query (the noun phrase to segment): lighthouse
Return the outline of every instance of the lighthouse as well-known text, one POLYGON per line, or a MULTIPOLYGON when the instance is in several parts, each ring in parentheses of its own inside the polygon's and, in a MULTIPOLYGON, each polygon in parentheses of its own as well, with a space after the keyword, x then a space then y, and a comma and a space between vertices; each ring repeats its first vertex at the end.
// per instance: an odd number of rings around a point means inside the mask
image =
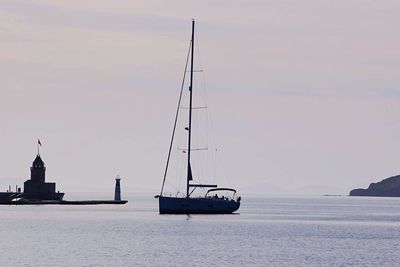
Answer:
POLYGON ((44 163, 41 158, 40 154, 37 154, 35 160, 34 160, 30 169, 31 171, 31 179, 24 182, 24 189, 23 196, 25 199, 46 200, 62 200, 64 193, 56 192, 56 184, 51 182, 50 183, 45 181, 45 176, 46 168, 44 163))
POLYGON ((114 200, 117 201, 121 201, 121 194, 120 181, 121 179, 119 175, 117 175, 115 179, 116 183, 115 184, 115 191, 114 200))

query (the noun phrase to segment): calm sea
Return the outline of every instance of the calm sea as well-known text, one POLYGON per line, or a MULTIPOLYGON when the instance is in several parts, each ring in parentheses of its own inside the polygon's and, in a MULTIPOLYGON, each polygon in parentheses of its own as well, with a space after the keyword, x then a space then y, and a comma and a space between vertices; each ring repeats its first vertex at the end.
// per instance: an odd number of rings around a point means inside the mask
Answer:
POLYGON ((136 195, 127 195, 129 202, 126 206, 0 206, 0 266, 400 266, 400 199, 388 198, 323 197, 272 196, 259 198, 244 196, 240 213, 235 215, 158 215, 158 201, 150 196, 136 195))

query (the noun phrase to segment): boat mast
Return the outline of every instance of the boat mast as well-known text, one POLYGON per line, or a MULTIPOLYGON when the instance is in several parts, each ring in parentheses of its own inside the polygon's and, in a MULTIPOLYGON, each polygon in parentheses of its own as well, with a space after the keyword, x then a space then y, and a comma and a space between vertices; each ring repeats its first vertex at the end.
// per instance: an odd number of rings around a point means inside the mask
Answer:
POLYGON ((194 30, 195 22, 196 21, 192 20, 192 27, 191 48, 191 62, 190 77, 189 96, 190 94, 189 107, 189 115, 188 136, 188 154, 187 175, 187 189, 186 196, 188 199, 189 195, 189 181, 192 180, 192 175, 190 162, 191 148, 191 130, 192 110, 192 98, 193 78, 193 72, 194 44, 194 30))

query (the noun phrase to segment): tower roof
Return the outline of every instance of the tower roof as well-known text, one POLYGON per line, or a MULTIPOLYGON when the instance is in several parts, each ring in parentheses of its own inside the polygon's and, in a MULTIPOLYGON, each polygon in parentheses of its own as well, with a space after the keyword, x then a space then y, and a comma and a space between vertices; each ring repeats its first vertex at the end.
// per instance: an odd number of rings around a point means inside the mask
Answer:
POLYGON ((37 154, 36 158, 34 159, 36 160, 34 160, 32 165, 35 167, 40 167, 44 166, 44 163, 41 158, 39 154, 37 154))

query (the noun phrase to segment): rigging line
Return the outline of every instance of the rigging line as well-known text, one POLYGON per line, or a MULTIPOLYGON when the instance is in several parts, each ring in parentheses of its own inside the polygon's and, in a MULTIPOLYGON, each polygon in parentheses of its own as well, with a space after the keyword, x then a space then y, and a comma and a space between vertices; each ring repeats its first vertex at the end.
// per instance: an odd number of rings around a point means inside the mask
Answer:
POLYGON ((179 191, 179 187, 178 187, 175 185, 167 181, 165 182, 176 190, 174 191, 179 191))
MULTIPOLYGON (((198 107, 192 107, 192 110, 201 109, 206 109, 209 107, 205 106, 200 106, 198 107)), ((180 107, 180 109, 190 109, 187 107, 180 107)))
MULTIPOLYGON (((196 148, 198 149, 194 148, 196 149, 191 148, 191 151, 201 151, 208 150, 207 146, 206 148, 196 148)), ((185 148, 179 148, 178 146, 178 150, 183 151, 187 151, 187 149, 185 148)))
POLYGON ((160 196, 162 196, 163 191, 167 174, 171 153, 174 137, 177 123, 180 105, 182 97, 183 90, 185 82, 186 73, 188 64, 191 47, 192 40, 191 39, 189 46, 188 52, 186 60, 184 72, 182 81, 180 93, 178 103, 177 109, 176 111, 174 125, 171 138, 168 155, 167 159, 166 166, 164 173, 163 181, 160 193, 160 196))
MULTIPOLYGON (((205 77, 205 73, 204 69, 206 69, 204 66, 201 55, 202 55, 201 49, 200 45, 196 46, 196 57, 198 61, 198 65, 197 70, 201 70, 201 74, 200 76, 201 82, 201 86, 199 86, 202 96, 204 100, 205 110, 206 108, 205 117, 205 123, 206 131, 204 136, 206 144, 210 147, 214 145, 215 147, 215 144, 213 144, 212 135, 212 130, 213 130, 209 122, 210 120, 210 113, 208 109, 206 80, 205 77)), ((203 159, 205 164, 205 172, 206 176, 204 177, 209 177, 213 176, 209 173, 209 161, 210 161, 209 157, 209 153, 207 153, 203 159)), ((196 36, 198 45, 202 41, 200 40, 199 42, 199 37, 196 36)))

